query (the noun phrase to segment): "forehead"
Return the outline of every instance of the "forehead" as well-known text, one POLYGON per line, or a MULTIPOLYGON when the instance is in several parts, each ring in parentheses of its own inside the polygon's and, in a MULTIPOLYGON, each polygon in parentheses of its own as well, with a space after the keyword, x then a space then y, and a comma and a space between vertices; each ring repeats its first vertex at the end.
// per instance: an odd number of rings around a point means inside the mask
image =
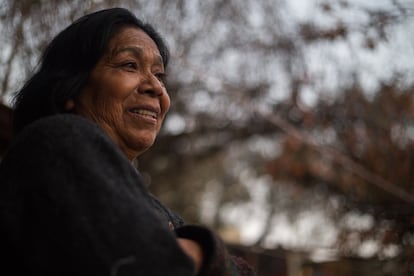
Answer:
POLYGON ((109 42, 108 49, 107 51, 112 55, 116 54, 116 53, 125 48, 134 47, 141 49, 143 51, 147 51, 155 55, 160 56, 159 50, 156 44, 149 35, 142 30, 136 27, 132 26, 126 26, 120 28, 118 32, 113 36, 109 42))

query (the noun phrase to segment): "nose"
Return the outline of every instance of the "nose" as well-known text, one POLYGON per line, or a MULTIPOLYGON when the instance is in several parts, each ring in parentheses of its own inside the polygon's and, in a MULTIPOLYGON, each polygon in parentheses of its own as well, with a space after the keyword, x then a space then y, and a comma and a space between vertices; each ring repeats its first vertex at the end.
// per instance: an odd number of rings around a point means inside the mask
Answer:
POLYGON ((164 93, 165 89, 163 84, 157 77, 152 74, 148 74, 143 82, 140 86, 139 88, 139 92, 145 94, 155 97, 160 96, 164 93))

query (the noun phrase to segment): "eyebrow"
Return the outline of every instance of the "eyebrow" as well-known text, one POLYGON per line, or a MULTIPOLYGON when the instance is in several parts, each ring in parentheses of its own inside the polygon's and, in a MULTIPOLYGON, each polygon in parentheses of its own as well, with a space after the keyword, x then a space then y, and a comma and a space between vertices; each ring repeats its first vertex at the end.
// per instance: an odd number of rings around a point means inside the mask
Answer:
MULTIPOLYGON (((144 54, 144 49, 139 47, 134 46, 130 46, 128 47, 118 48, 113 50, 111 56, 113 57, 120 53, 125 52, 131 52, 136 56, 139 58, 142 58, 144 54)), ((160 63, 160 64, 164 65, 164 63, 162 58, 160 55, 156 55, 156 62, 160 63)))

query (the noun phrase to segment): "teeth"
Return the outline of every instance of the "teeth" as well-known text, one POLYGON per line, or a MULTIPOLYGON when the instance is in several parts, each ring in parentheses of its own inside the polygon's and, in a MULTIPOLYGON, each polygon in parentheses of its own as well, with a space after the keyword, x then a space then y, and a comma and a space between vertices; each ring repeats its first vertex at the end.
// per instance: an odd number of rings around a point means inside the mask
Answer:
POLYGON ((137 114, 144 116, 148 116, 153 118, 156 119, 157 117, 157 113, 149 110, 139 109, 132 109, 131 112, 137 114))

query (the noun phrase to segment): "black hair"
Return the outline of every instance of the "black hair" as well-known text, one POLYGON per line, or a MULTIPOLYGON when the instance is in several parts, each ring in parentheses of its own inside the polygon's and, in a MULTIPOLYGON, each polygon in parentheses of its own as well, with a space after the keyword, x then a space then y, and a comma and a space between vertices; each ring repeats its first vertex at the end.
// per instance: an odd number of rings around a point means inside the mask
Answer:
POLYGON ((56 36, 47 47, 41 58, 40 67, 17 94, 14 99, 14 106, 13 125, 16 133, 28 124, 40 118, 60 113, 65 113, 65 103, 70 99, 76 98, 85 84, 91 71, 105 52, 111 39, 121 27, 128 25, 137 27, 147 33, 158 46, 165 68, 168 64, 169 54, 168 48, 162 38, 150 24, 143 22, 129 11, 122 8, 112 8, 98 11, 84 16, 74 22, 56 36))

